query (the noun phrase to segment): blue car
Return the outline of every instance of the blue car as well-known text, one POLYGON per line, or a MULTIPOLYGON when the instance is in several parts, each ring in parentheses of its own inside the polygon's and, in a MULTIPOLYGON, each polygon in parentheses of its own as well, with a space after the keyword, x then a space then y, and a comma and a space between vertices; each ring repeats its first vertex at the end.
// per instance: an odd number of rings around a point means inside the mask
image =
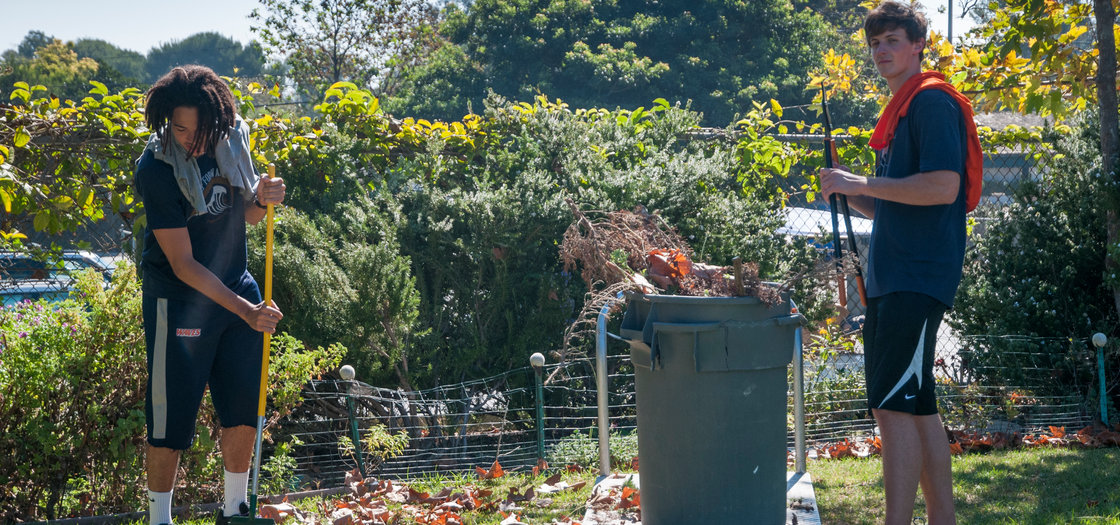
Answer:
POLYGON ((27 300, 36 301, 42 299, 50 301, 60 301, 66 299, 76 279, 76 274, 87 269, 95 269, 103 275, 107 286, 112 276, 113 266, 110 262, 95 254, 84 251, 64 251, 58 259, 41 260, 26 253, 7 251, 0 251, 0 297, 5 307, 27 300))

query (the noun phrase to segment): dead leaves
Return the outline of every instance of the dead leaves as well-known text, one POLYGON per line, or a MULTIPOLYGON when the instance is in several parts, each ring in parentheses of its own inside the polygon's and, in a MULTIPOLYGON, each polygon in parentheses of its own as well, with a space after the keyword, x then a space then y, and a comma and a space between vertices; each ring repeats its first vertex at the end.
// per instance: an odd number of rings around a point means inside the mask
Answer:
POLYGON ((592 494, 587 503, 587 511, 584 517, 584 521, 590 523, 615 523, 619 524, 636 523, 641 521, 639 489, 633 485, 634 478, 630 475, 612 474, 601 481, 595 487, 592 494))
MULTIPOLYGON (((1085 427, 1073 434, 1069 434, 1064 426, 1048 426, 1048 432, 1027 434, 998 432, 980 434, 960 431, 947 431, 951 455, 959 455, 971 452, 984 452, 1025 447, 1074 447, 1093 448, 1120 447, 1120 423, 1111 429, 1104 428, 1098 425, 1085 427)), ((879 436, 855 441, 847 439, 809 450, 809 458, 836 459, 850 457, 865 457, 881 454, 882 446, 879 436)), ((792 465, 795 459, 791 451, 787 457, 787 463, 792 465)))
POLYGON ((537 465, 532 468, 532 475, 535 477, 545 472, 548 468, 548 463, 543 459, 539 459, 537 465))
MULTIPOLYGON (((356 470, 347 474, 347 484, 351 490, 346 496, 330 503, 323 502, 319 508, 320 514, 328 516, 328 521, 333 525, 383 525, 412 522, 427 525, 460 525, 464 523, 463 513, 476 510, 497 511, 500 502, 492 499, 493 490, 468 487, 458 491, 447 487, 434 495, 390 480, 362 479, 356 470)), ((318 523, 313 519, 291 515, 275 521, 304 524, 318 523), (293 517, 298 518, 293 522, 289 519, 293 517)), ((486 472, 502 472, 496 462, 493 468, 486 472)))
MULTIPOLYGON (((852 441, 847 439, 815 449, 811 455, 823 459, 837 459, 850 457, 857 458, 867 457, 880 454, 882 449, 881 440, 879 437, 869 437, 859 441, 852 441)), ((787 459, 787 461, 792 461, 792 451, 787 459)))
POLYGON ((666 288, 672 284, 672 280, 678 280, 692 271, 692 262, 688 255, 677 249, 666 250, 662 249, 654 249, 649 252, 646 257, 650 278, 663 287, 666 288))
POLYGON ((290 518, 295 518, 301 521, 304 517, 304 513, 290 504, 286 500, 278 504, 269 504, 261 505, 259 509, 259 516, 262 518, 271 519, 278 523, 282 522, 290 518))
MULTIPOLYGON (((561 493, 578 491, 586 486, 586 480, 570 484, 563 480, 564 473, 574 469, 563 469, 548 476, 548 463, 540 460, 519 486, 507 486, 508 482, 501 483, 503 494, 497 496, 491 488, 471 486, 457 489, 445 488, 434 494, 392 480, 363 479, 357 470, 346 473, 345 485, 349 490, 336 500, 318 502, 317 512, 304 512, 285 501, 278 504, 262 504, 259 515, 287 525, 386 525, 404 523, 415 523, 425 525, 462 525, 468 521, 463 515, 470 512, 500 513, 504 524, 515 525, 529 522, 524 513, 529 507, 548 507, 554 503, 550 497, 561 493)), ((614 498, 613 508, 636 512, 640 501, 636 490, 630 489, 624 493, 608 496, 614 498)), ((483 485, 495 486, 495 480, 506 476, 506 472, 497 460, 487 469, 475 468, 483 485)), ((578 525, 582 522, 565 517, 552 523, 559 525, 578 525)))
POLYGON ((504 472, 501 466, 497 460, 495 460, 490 469, 486 470, 480 467, 475 467, 475 470, 478 475, 480 480, 496 479, 503 476, 504 472))

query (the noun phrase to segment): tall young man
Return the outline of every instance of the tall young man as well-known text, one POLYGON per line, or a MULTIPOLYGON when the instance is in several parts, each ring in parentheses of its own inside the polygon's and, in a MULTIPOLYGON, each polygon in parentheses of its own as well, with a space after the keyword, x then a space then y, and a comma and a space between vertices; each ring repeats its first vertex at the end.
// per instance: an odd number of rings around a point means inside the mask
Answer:
POLYGON ((175 67, 152 86, 146 94, 145 120, 153 135, 135 170, 135 182, 147 215, 143 257, 143 314, 148 358, 147 413, 147 465, 151 525, 171 524, 171 502, 180 452, 192 445, 198 408, 207 385, 222 429, 220 441, 225 469, 225 506, 217 512, 216 522, 225 524, 229 516, 248 513, 245 501, 249 464, 253 450, 264 331, 272 334, 283 314, 272 304, 264 304, 257 283, 247 270, 246 223, 255 224, 264 217, 266 205, 282 203, 286 190, 282 179, 259 179, 250 159, 247 125, 236 116, 236 104, 226 83, 211 70, 201 66, 175 67))
POLYGON ((928 27, 924 15, 908 4, 886 1, 870 12, 863 28, 876 69, 887 82, 893 97, 877 124, 871 143, 878 156, 873 179, 855 175, 843 168, 820 170, 821 190, 826 199, 833 193, 848 195, 849 205, 874 220, 867 269, 868 310, 864 330, 865 362, 869 405, 881 431, 887 525, 910 525, 918 486, 923 490, 930 525, 955 524, 949 443, 936 406, 933 366, 938 329, 945 311, 951 307, 961 277, 965 245, 965 215, 978 201, 982 158, 969 101, 953 89, 938 72, 922 72, 921 65, 928 27))

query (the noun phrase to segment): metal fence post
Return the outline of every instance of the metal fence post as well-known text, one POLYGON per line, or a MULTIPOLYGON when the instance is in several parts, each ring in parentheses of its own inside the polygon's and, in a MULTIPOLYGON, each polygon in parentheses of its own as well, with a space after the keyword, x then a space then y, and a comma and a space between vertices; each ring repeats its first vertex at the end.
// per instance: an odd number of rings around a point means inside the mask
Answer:
POLYGON ((597 320, 596 356, 598 422, 599 434, 598 438, 600 461, 600 475, 605 477, 610 475, 609 424, 608 377, 607 354, 607 319, 611 305, 605 305, 600 311, 597 320))
POLYGON ((538 459, 544 459, 545 455, 544 438, 543 388, 543 382, 542 377, 545 358, 543 354, 538 352, 530 355, 530 364, 534 370, 536 393, 535 400, 536 408, 537 448, 538 459))
POLYGON ((346 399, 351 436, 359 471, 363 479, 368 477, 366 471, 362 450, 362 445, 355 415, 354 404, 351 392, 353 388, 353 381, 355 377, 355 372, 352 366, 348 365, 344 365, 340 370, 340 375, 347 383, 346 399))
MULTIPOLYGON (((802 329, 799 324, 794 333, 793 375, 795 430, 795 469, 798 474, 807 472, 807 460, 805 414, 804 385, 802 329)), ((799 313, 795 303, 791 302, 791 313, 799 313)))
POLYGON ((1098 372, 1099 384, 1100 420, 1106 428, 1108 426, 1108 421, 1107 402, 1105 380, 1104 355, 1104 348, 1107 343, 1107 336, 1099 332, 1092 335, 1092 342, 1097 349, 1098 372))

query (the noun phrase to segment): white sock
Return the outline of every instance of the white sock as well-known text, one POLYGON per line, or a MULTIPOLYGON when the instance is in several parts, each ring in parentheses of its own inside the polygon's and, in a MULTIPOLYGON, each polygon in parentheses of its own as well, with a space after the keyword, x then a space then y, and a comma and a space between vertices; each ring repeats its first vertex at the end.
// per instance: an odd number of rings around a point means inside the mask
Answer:
POLYGON ((149 499, 149 516, 151 525, 172 524, 171 509, 172 495, 174 491, 162 492, 155 492, 149 489, 148 493, 149 499))
POLYGON ((233 516, 240 513, 240 504, 247 501, 246 497, 249 472, 236 473, 225 470, 224 493, 225 491, 224 507, 223 511, 225 516, 233 516))

